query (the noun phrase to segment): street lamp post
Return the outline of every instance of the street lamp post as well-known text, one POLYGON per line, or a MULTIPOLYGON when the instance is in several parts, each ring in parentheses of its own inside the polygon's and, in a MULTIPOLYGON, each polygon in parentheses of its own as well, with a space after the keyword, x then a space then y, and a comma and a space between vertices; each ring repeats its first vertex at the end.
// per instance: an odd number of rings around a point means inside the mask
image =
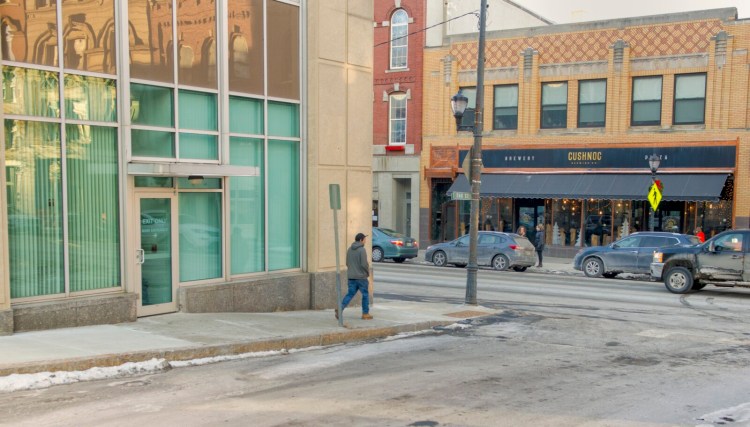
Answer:
MULTIPOLYGON (((482 156, 481 157, 483 124, 484 96, 484 77, 485 35, 487 0, 481 0, 480 12, 476 94, 475 117, 473 131, 474 140, 472 149, 468 155, 471 155, 470 183, 471 187, 470 224, 470 235, 469 258, 467 268, 467 276, 465 304, 477 305, 477 272, 478 268, 477 259, 478 224, 480 195, 482 156)), ((460 124, 463 113, 467 105, 467 98, 460 92, 451 99, 451 105, 457 124, 457 130, 463 130, 460 124)))
MULTIPOLYGON (((656 174, 658 169, 660 165, 660 157, 655 153, 650 156, 648 160, 651 173, 652 185, 656 185, 656 174)), ((654 223, 656 219, 656 212, 652 207, 651 211, 653 216, 649 222, 650 227, 650 231, 654 231, 654 223)))

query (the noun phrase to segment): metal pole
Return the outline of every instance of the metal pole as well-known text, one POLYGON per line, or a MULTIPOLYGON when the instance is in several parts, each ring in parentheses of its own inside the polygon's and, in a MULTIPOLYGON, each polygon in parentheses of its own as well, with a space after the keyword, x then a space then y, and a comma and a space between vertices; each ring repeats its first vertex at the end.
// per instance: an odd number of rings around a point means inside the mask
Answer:
MULTIPOLYGON (((651 217, 649 220, 649 229, 652 233, 654 230, 654 225, 655 221, 656 211, 655 211, 652 206, 650 210, 651 212, 651 217)), ((652 180, 652 187, 655 183, 656 177, 656 173, 653 169, 652 172, 651 176, 652 180)))
POLYGON ((344 327, 343 321, 342 298, 341 283, 340 266, 339 243, 338 231, 337 214, 337 209, 333 209, 334 229, 335 244, 336 264, 336 288, 337 298, 338 322, 339 326, 344 327))
POLYGON ((485 49, 485 35, 487 0, 481 0, 480 11, 479 43, 478 48, 476 96, 474 131, 474 140, 472 153, 471 184, 471 190, 472 196, 470 208, 470 237, 469 258, 467 268, 467 278, 465 304, 477 305, 477 249, 481 176, 482 156, 482 144, 484 97, 484 71, 485 49))

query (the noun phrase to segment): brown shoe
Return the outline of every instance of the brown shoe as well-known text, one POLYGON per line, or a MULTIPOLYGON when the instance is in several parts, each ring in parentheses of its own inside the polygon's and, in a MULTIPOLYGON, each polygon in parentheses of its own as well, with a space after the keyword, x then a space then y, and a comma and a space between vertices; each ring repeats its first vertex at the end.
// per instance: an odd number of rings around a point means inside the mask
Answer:
POLYGON ((339 317, 338 308, 333 309, 335 310, 335 317, 338 321, 339 317))
POLYGON ((373 316, 369 314, 366 313, 362 315, 362 319, 365 320, 372 320, 373 318, 373 316))

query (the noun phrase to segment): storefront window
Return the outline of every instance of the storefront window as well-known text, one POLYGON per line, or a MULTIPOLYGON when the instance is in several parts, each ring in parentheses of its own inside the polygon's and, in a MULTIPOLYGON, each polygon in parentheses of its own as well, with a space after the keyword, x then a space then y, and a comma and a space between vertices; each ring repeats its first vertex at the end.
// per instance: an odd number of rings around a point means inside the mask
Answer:
POLYGON ((173 25, 173 8, 172 1, 156 2, 148 2, 141 0, 129 0, 128 7, 128 23, 130 46, 130 72, 132 78, 158 81, 169 83, 174 83, 174 47, 172 35, 173 25))
POLYGON ((613 200, 614 210, 613 220, 614 222, 614 235, 613 240, 618 240, 627 236, 634 232, 635 232, 633 210, 633 205, 631 201, 621 200, 613 200))
POLYGON ((114 74, 116 70, 116 49, 114 0, 103 0, 83 2, 79 0, 62 0, 63 28, 63 66, 68 69, 114 74))
POLYGON ((179 243, 180 265, 180 281, 185 282, 222 277, 222 233, 221 192, 180 192, 179 197, 179 243))
POLYGON ((587 246, 598 246, 607 245, 612 242, 612 227, 613 223, 612 218, 612 211, 611 207, 612 203, 610 200, 587 200, 585 203, 585 210, 586 214, 584 224, 585 242, 587 246))
POLYGON ((63 228, 60 124, 5 120, 5 150, 8 214, 8 237, 10 266, 11 298, 17 298, 64 293, 63 242, 63 228))
POLYGON ((266 1, 267 9, 267 40, 268 46, 267 50, 268 60, 267 68, 268 72, 268 96, 297 100, 300 99, 299 79, 299 7, 273 0, 266 1))
POLYGON ((58 63, 57 35, 55 30, 49 31, 57 27, 57 9, 54 4, 47 7, 37 8, 32 11, 26 11, 31 2, 25 1, 2 1, 2 16, 12 18, 0 20, 0 49, 4 60, 57 67, 58 63), (26 18, 27 15, 32 15, 33 19, 26 18))
POLYGON ((547 228, 546 232, 548 240, 551 238, 551 244, 555 245, 570 246, 577 246, 578 239, 580 238, 581 208, 581 201, 572 199, 551 200, 552 208, 552 226, 547 228))
MULTIPOLYGON (((179 68, 178 81, 180 85, 217 89, 216 17, 216 2, 202 1, 190 2, 179 0, 177 10, 177 60, 179 68)), ((165 31, 173 31, 170 25, 165 31)))
POLYGON ((485 231, 494 231, 498 230, 498 218, 497 199, 491 198, 482 198, 480 202, 479 229, 485 231))
POLYGON ((54 118, 60 117, 59 86, 59 75, 53 72, 15 67, 2 67, 3 87, 3 110, 6 115, 24 115, 54 118))
POLYGON ((74 292, 120 286, 120 269, 119 254, 120 248, 118 183, 119 185, 117 128, 68 124, 66 128, 67 184, 67 200, 68 240, 70 275, 70 291, 74 292))
POLYGON ((731 219, 732 217, 732 202, 729 200, 723 200, 718 202, 706 202, 698 203, 698 208, 697 225, 702 227, 707 239, 715 235, 732 227, 731 219))
POLYGON ((115 80, 90 77, 70 74, 66 74, 64 78, 65 91, 64 91, 66 114, 67 119, 98 121, 103 122, 115 122, 117 118, 116 95, 117 90, 115 80))
POLYGON ((274 177, 268 181, 268 210, 271 214, 268 219, 268 246, 269 258, 268 262, 269 270, 279 270, 300 267, 299 249, 300 235, 300 181, 299 164, 300 160, 299 141, 268 140, 268 176, 274 177))
POLYGON ((263 140, 250 138, 230 137, 230 160, 232 165, 254 166, 259 168, 259 176, 235 177, 230 177, 230 204, 231 274, 239 274, 263 271, 265 267, 264 245, 265 241, 264 232, 264 206, 265 202, 263 180, 264 172, 263 163, 263 140))
POLYGON ((229 87, 231 91, 263 95, 264 73, 263 24, 263 0, 228 0, 229 36, 229 87))

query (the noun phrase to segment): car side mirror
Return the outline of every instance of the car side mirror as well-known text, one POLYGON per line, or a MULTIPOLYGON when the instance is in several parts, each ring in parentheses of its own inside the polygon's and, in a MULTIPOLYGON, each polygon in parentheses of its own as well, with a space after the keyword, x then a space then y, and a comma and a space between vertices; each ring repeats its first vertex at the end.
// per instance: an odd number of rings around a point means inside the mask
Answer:
POLYGON ((711 241, 708 246, 708 251, 711 252, 716 252, 716 248, 715 243, 714 241, 711 241))
POLYGON ((619 245, 618 245, 614 243, 613 242, 610 246, 610 248, 615 249, 619 248, 619 245))

